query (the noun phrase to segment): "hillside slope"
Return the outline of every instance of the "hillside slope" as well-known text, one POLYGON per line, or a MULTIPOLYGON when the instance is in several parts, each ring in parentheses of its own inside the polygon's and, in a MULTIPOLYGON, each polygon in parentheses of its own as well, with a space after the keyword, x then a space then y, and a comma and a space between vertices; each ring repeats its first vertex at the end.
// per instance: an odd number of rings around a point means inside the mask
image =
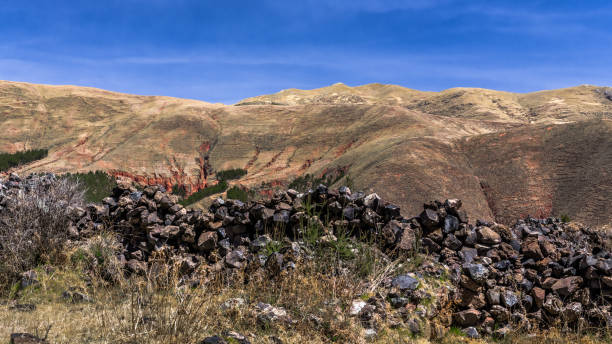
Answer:
POLYGON ((475 218, 496 219, 506 222, 524 215, 565 215, 592 225, 612 223, 612 215, 601 208, 612 195, 610 175, 612 168, 612 92, 603 87, 585 86, 524 94, 464 88, 433 92, 423 92, 392 85, 375 84, 353 87, 341 84, 310 91, 288 90, 272 95, 250 98, 231 106, 165 97, 136 96, 74 86, 46 86, 0 81, 0 152, 47 147, 50 151, 47 158, 23 167, 19 171, 50 171, 57 172, 102 170, 146 184, 184 185, 192 192, 214 182, 211 176, 216 169, 245 168, 249 173, 236 183, 264 192, 275 185, 286 185, 292 180, 307 173, 318 176, 328 173, 349 174, 356 189, 375 189, 385 198, 400 205, 404 214, 416 213, 425 200, 455 197, 464 199, 464 208, 475 218))

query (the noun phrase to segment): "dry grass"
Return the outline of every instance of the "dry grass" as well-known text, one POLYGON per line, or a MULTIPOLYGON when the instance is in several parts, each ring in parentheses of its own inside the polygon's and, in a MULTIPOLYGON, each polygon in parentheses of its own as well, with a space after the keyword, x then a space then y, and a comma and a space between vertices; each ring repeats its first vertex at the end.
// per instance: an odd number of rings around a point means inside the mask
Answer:
MULTIPOLYGON (((242 274, 209 276, 206 286, 191 288, 178 279, 171 267, 156 275, 130 278, 110 287, 104 285, 105 281, 90 281, 89 274, 83 274, 74 269, 57 270, 46 273, 41 269, 39 286, 24 291, 19 299, 21 303, 36 303, 37 309, 32 312, 19 312, 0 305, 0 339, 4 340, 13 332, 43 333, 50 326, 49 339, 51 343, 197 343, 207 336, 235 331, 248 337, 254 343, 274 343, 275 336, 285 343, 364 343, 362 328, 356 320, 348 315, 348 305, 362 289, 352 278, 321 273, 310 267, 272 279, 256 275, 246 283, 242 274), (286 309, 293 322, 265 324, 259 322, 253 306, 259 301, 286 309), (83 291, 92 298, 93 302, 73 303, 61 297, 62 291, 71 288, 83 291), (242 298, 246 303, 224 309, 220 305, 233 298, 242 298), (316 322, 312 321, 314 315, 320 319, 316 322)), ((553 330, 529 335, 516 333, 500 343, 548 343, 553 344, 578 343, 591 344, 611 341, 605 339, 553 330)), ((382 327, 374 343, 430 343, 424 338, 413 337, 408 330, 382 327)), ((439 343, 485 343, 493 340, 470 340, 452 331, 439 343)))

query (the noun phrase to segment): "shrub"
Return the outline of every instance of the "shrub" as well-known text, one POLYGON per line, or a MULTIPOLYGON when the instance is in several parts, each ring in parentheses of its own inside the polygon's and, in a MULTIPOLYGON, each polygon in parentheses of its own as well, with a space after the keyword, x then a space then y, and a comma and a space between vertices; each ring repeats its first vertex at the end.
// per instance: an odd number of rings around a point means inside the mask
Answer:
POLYGON ((227 193, 227 198, 230 199, 234 199, 239 200, 245 202, 248 200, 248 195, 247 191, 244 190, 237 186, 234 186, 228 190, 227 193))
POLYGON ((220 181, 225 181, 234 179, 238 179, 247 174, 247 170, 246 170, 239 168, 235 168, 237 169, 232 169, 220 171, 216 172, 216 178, 220 181))
POLYGON ((194 193, 188 197, 184 199, 179 202, 181 205, 186 206, 197 202, 208 196, 218 193, 224 192, 227 188, 228 184, 224 181, 220 181, 219 183, 213 186, 202 189, 194 193))
POLYGON ((560 218, 563 223, 567 223, 571 221, 570 217, 568 215, 564 214, 560 216, 560 218))
POLYGON ((13 153, 0 153, 0 171, 5 171, 13 167, 23 164, 38 160, 45 158, 48 154, 48 149, 37 149, 35 150, 29 150, 13 153))
POLYGON ((102 201, 102 199, 110 195, 113 189, 116 185, 116 181, 113 177, 102 171, 97 171, 93 172, 91 171, 87 173, 75 173, 73 174, 69 173, 63 176, 64 177, 80 183, 85 190, 85 200, 88 202, 98 203, 102 201))
POLYGON ((81 186, 75 181, 68 179, 60 179, 48 185, 39 184, 26 192, 21 192, 9 199, 9 203, 0 215, 0 286, 4 287, 18 278, 20 273, 31 269, 42 263, 51 262, 60 256, 68 235, 70 208, 83 204, 83 192, 81 186))

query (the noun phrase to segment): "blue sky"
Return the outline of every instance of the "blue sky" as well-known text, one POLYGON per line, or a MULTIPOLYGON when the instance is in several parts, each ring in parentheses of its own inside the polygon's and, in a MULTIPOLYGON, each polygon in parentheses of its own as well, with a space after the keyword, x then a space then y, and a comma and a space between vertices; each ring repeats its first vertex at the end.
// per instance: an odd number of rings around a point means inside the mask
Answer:
POLYGON ((587 84, 612 86, 612 1, 522 1, 384 0, 376 1, 354 0, 244 1, 166 0, 37 1, 3 0, 0 9, 0 79, 38 83, 91 86, 128 93, 192 98, 213 102, 233 103, 246 97, 276 92, 286 88, 315 88, 341 82, 352 86, 374 82, 390 83, 423 90, 440 90, 457 86, 478 87, 523 92, 587 84))

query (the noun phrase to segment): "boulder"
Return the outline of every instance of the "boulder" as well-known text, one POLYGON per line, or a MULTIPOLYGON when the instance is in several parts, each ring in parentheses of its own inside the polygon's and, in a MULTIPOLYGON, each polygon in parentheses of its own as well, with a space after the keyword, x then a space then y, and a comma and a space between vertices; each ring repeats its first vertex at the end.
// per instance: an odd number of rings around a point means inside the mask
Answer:
POLYGON ((225 256, 225 262, 227 266, 233 268, 238 268, 236 269, 242 268, 246 259, 243 252, 242 251, 237 249, 232 251, 225 256))
POLYGON ((485 226, 477 228, 477 237, 478 242, 479 242, 486 245, 493 245, 501 243, 501 236, 490 228, 485 226))
POLYGON ((453 314, 453 321, 457 324, 464 327, 475 326, 479 324, 481 315, 481 312, 475 309, 467 309, 469 310, 460 311, 453 314))
POLYGON ((539 245, 538 238, 536 237, 527 237, 521 246, 521 251, 525 257, 530 258, 537 260, 543 259, 543 255, 539 245))
POLYGON ((204 252, 207 252, 212 250, 216 247, 218 238, 217 232, 209 231, 207 232, 202 232, 198 239, 197 245, 198 249, 204 252))
POLYGON ((583 278, 579 276, 572 276, 557 280, 551 287, 552 291, 563 297, 569 296, 579 289, 583 281, 583 278))
POLYGON ((402 291, 411 291, 415 290, 418 286, 419 285, 419 281, 415 278, 411 276, 406 274, 407 275, 401 275, 394 278, 391 283, 393 287, 397 288, 402 291))
POLYGON ((421 214, 419 218, 420 222, 423 227, 428 229, 432 229, 438 226, 439 220, 438 213, 435 211, 431 209, 427 208, 421 214))
POLYGON ((480 284, 484 284, 489 275, 489 271, 484 265, 480 264, 467 264, 467 270, 471 279, 480 284))

